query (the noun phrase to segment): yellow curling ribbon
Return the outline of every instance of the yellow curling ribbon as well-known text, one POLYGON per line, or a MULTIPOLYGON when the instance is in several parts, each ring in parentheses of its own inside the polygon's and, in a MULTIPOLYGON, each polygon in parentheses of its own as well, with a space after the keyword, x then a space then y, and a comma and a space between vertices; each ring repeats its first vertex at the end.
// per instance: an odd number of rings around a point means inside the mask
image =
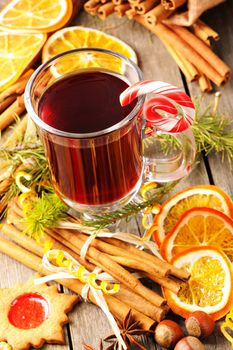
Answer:
POLYGON ((229 313, 227 315, 225 319, 225 320, 220 327, 221 331, 224 336, 231 344, 232 348, 233 348, 233 315, 233 309, 231 309, 229 313), (228 332, 231 331, 232 333, 232 335, 228 332))
MULTIPOLYGON (((161 208, 161 205, 157 204, 152 205, 154 206, 149 206, 144 212, 142 219, 142 224, 145 229, 149 231, 146 234, 143 238, 143 240, 146 240, 150 238, 151 236, 150 230, 149 229, 152 227, 153 223, 148 220, 149 216, 152 214, 156 215, 160 212, 161 208)), ((144 200, 147 200, 148 198, 148 194, 147 196, 148 191, 157 188, 157 185, 158 186, 156 182, 146 182, 141 188, 140 193, 144 200)))
POLYGON ((49 251, 48 249, 47 254, 47 258, 49 262, 49 264, 51 259, 55 261, 56 263, 56 267, 59 267, 67 269, 67 272, 71 275, 80 280, 83 284, 88 284, 97 290, 101 290, 103 293, 108 294, 114 294, 118 292, 120 288, 120 287, 119 283, 114 283, 112 288, 108 288, 110 283, 106 280, 102 280, 100 284, 97 283, 98 278, 99 279, 97 274, 93 272, 88 272, 83 265, 81 265, 77 267, 77 261, 76 263, 69 258, 66 257, 66 253, 64 251, 60 250, 53 250, 49 251))
POLYGON ((31 191, 31 189, 30 188, 25 186, 22 182, 22 178, 23 178, 28 181, 31 180, 32 177, 31 174, 28 173, 23 171, 20 171, 16 173, 15 177, 15 181, 17 185, 21 191, 23 193, 27 193, 31 191))
POLYGON ((19 199, 19 204, 22 206, 26 204, 24 203, 26 199, 28 199, 31 195, 31 191, 27 192, 24 192, 20 194, 19 199))

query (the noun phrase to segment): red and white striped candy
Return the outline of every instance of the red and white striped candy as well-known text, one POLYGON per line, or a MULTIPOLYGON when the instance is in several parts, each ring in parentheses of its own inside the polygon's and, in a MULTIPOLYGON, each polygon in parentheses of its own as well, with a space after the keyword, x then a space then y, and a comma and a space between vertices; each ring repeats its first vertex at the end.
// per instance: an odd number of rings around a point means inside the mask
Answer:
POLYGON ((167 83, 150 80, 144 80, 146 81, 141 81, 129 87, 120 94, 120 102, 122 106, 125 106, 132 102, 134 99, 147 94, 155 94, 156 96, 144 103, 143 112, 144 110, 145 117, 148 124, 153 126, 162 131, 173 133, 183 132, 192 125, 195 117, 195 108, 192 101, 188 95, 178 88, 167 83), (179 106, 183 114, 178 116, 178 111, 175 104, 179 106), (166 112, 166 116, 160 114, 159 111, 166 112))

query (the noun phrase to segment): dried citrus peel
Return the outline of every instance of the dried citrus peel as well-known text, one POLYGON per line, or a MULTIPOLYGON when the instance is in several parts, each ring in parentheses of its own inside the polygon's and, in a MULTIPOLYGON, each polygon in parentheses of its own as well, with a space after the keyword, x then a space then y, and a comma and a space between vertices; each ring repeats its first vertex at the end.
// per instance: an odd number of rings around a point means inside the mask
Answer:
POLYGON ((68 255, 68 254, 61 250, 49 250, 46 255, 49 262, 55 261, 56 265, 51 265, 55 267, 54 272, 57 267, 65 268, 70 275, 80 280, 83 284, 88 284, 94 288, 101 291, 106 294, 114 294, 119 292, 120 287, 120 283, 114 283, 112 288, 108 288, 108 281, 103 280, 98 285, 97 280, 99 280, 98 274, 94 272, 89 273, 82 265, 78 266, 78 263, 68 255))
POLYGON ((148 239, 151 238, 153 231, 150 230, 151 226, 152 228, 153 223, 149 221, 149 217, 151 214, 158 215, 160 211, 161 207, 159 204, 154 204, 156 205, 150 206, 144 211, 144 213, 142 219, 142 224, 144 228, 148 230, 146 234, 143 238, 143 239, 148 238, 148 239))
POLYGON ((22 182, 22 178, 28 181, 30 181, 32 178, 31 174, 28 173, 23 171, 20 171, 16 173, 15 180, 16 184, 21 191, 23 193, 27 193, 31 191, 31 189, 30 188, 25 186, 22 182))
POLYGON ((231 331, 233 335, 233 309, 231 309, 229 313, 227 315, 225 319, 225 320, 220 327, 221 331, 224 336, 231 344, 231 345, 233 349, 233 337, 229 332, 231 331))

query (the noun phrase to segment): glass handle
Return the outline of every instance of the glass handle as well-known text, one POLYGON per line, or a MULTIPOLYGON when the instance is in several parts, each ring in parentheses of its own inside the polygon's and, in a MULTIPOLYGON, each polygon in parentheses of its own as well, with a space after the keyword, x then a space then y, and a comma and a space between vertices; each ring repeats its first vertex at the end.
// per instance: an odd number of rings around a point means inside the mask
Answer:
POLYGON ((143 152, 145 167, 145 181, 167 182, 180 179, 188 174, 195 159, 196 146, 194 137, 190 127, 193 123, 195 115, 195 108, 191 99, 185 92, 176 87, 164 82, 150 80, 146 80, 137 83, 127 88, 120 96, 121 105, 124 106, 130 103, 136 98, 143 96, 147 96, 142 111, 145 122, 144 136, 143 141, 143 152))
POLYGON ((145 171, 144 174, 144 181, 155 181, 161 183, 177 180, 185 176, 187 176, 190 171, 195 159, 196 147, 195 138, 190 128, 185 131, 180 133, 171 133, 158 131, 143 139, 143 151, 145 171))

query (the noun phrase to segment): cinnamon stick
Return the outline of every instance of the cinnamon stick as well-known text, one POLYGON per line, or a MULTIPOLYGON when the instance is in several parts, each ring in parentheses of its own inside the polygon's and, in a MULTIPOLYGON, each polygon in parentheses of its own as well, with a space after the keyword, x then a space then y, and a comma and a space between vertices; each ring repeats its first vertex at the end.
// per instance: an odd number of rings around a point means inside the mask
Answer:
POLYGON ((134 9, 133 8, 128 10, 125 12, 125 15, 129 18, 127 19, 131 20, 135 17, 133 16, 136 16, 136 13, 134 9))
POLYGON ((199 20, 197 20, 192 26, 193 29, 196 36, 200 38, 201 40, 205 41, 210 39, 214 39, 216 41, 220 39, 220 37, 218 33, 205 23, 203 21, 199 20))
POLYGON ((152 9, 158 2, 157 0, 146 0, 142 2, 141 2, 137 4, 137 3, 132 6, 136 13, 142 15, 143 15, 152 9))
POLYGON ((223 62, 199 39, 190 33, 193 36, 204 46, 205 54, 204 54, 207 58, 206 53, 210 53, 210 57, 206 60, 203 56, 203 52, 200 50, 196 51, 197 47, 189 42, 184 40, 184 39, 169 27, 159 22, 155 27, 151 27, 143 17, 138 15, 133 18, 140 23, 152 32, 158 36, 162 36, 172 45, 176 47, 176 50, 179 50, 197 69, 203 73, 218 86, 224 84, 229 77, 230 73, 230 68, 223 62), (211 58, 213 55, 217 62, 221 61, 221 65, 225 68, 220 70, 225 71, 225 75, 221 75, 217 69, 217 67, 212 67, 213 61, 211 58))
POLYGON ((111 2, 109 2, 105 4, 100 6, 98 9, 97 14, 100 19, 104 20, 110 15, 114 12, 114 4, 111 2))
MULTIPOLYGON (((207 46, 198 38, 184 27, 176 26, 170 26, 170 30, 171 29, 181 38, 192 47, 195 51, 200 53, 204 60, 209 64, 217 71, 219 75, 225 79, 226 82, 229 79, 230 75, 230 67, 224 62, 207 46)), ((211 80, 213 80, 212 78, 208 76, 205 71, 201 69, 201 71, 207 75, 211 80)))
POLYGON ((128 0, 130 4, 133 4, 131 5, 140 3, 145 0, 128 0))
MULTIPOLYGON (((0 251, 8 256, 43 275, 48 275, 52 273, 41 266, 41 259, 34 254, 1 237, 0 238, 0 251)), ((131 308, 127 305, 113 297, 114 296, 106 295, 105 296, 106 301, 110 310, 119 320, 123 321, 127 314, 131 308)), ((132 314, 135 321, 139 321, 142 329, 148 330, 154 327, 155 321, 143 314, 133 309, 132 310, 132 314)), ((84 285, 80 281, 76 279, 71 279, 69 280, 65 279, 63 280, 57 280, 57 282, 61 284, 77 294, 81 294, 84 285)), ((88 298, 92 303, 97 304, 91 292, 89 290, 88 298)))
POLYGON ((203 74, 201 74, 198 80, 199 85, 202 92, 207 92, 207 93, 212 91, 213 88, 209 79, 203 74))
POLYGON ((185 283, 180 282, 180 281, 165 277, 161 278, 157 276, 148 273, 144 273, 144 275, 161 286, 166 288, 172 291, 173 293, 178 294, 178 293, 182 288, 185 284, 185 283))
MULTIPOLYGON (((152 28, 159 22, 169 17, 173 12, 172 10, 165 10, 165 9, 160 3, 159 5, 153 8, 153 9, 146 13, 145 18, 146 23, 149 25, 149 29, 151 26, 152 28)), ((143 17, 140 19, 143 20, 143 17)))
POLYGON ((7 98, 12 95, 17 95, 22 94, 30 77, 34 71, 33 69, 30 69, 24 73, 17 81, 17 82, 12 85, 2 92, 0 94, 0 102, 2 102, 7 98))
POLYGON ((163 319, 164 319, 167 312, 165 309, 159 308, 155 306, 140 296, 136 294, 131 290, 128 289, 123 285, 122 284, 118 293, 114 294, 114 297, 140 312, 158 322, 159 322, 163 319))
POLYGON ((0 113, 1 113, 10 105, 16 100, 16 95, 12 94, 14 95, 11 95, 7 97, 1 102, 0 103, 0 113))
POLYGON ((126 0, 112 0, 112 3, 116 6, 123 4, 125 4, 129 2, 126 0))
POLYGON ((12 183, 12 181, 13 181, 11 177, 7 178, 9 179, 4 179, 4 180, 0 182, 0 196, 4 194, 8 189, 12 183))
POLYGON ((128 10, 132 8, 131 7, 130 4, 126 3, 125 3, 115 6, 114 11, 115 11, 117 16, 119 17, 123 17, 128 10))
POLYGON ((84 5, 84 10, 88 13, 93 16, 96 15, 98 10, 101 5, 98 3, 96 3, 96 0, 91 0, 87 1, 84 5))
POLYGON ((121 248, 127 250, 127 251, 139 256, 143 259, 147 261, 150 261, 156 264, 162 268, 166 267, 170 269, 170 274, 175 277, 176 277, 185 281, 189 279, 190 278, 190 274, 186 271, 182 269, 178 269, 178 268, 170 264, 165 261, 161 260, 157 257, 153 255, 149 254, 142 250, 140 250, 131 245, 124 242, 116 239, 114 238, 102 238, 103 241, 111 243, 111 244, 121 248))
POLYGON ((159 269, 152 267, 148 263, 144 261, 144 265, 139 259, 130 258, 132 257, 122 256, 112 255, 108 255, 112 260, 123 266, 144 272, 148 272, 153 275, 160 277, 158 278, 162 278, 165 276, 161 273, 159 273, 159 269))
POLYGON ((160 40, 162 41, 165 46, 167 50, 171 55, 185 76, 188 81, 191 82, 197 80, 200 74, 199 73, 195 66, 191 63, 190 63, 188 59, 181 54, 183 53, 181 53, 175 49, 173 45, 171 45, 161 36, 159 36, 160 40))
MULTIPOLYGON (((145 298, 156 306, 161 306, 167 303, 161 296, 142 285, 140 281, 126 270, 116 263, 109 257, 105 254, 99 251, 93 247, 89 247, 87 254, 87 259, 91 262, 97 266, 101 268, 112 276, 117 280, 122 283, 130 289, 134 290, 138 294, 145 298)), ((83 245, 83 241, 81 241, 77 238, 73 237, 69 231, 60 229, 58 230, 48 230, 47 233, 53 237, 56 236, 57 239, 65 245, 66 245, 79 254, 81 249, 83 245)))
POLYGON ((12 123, 15 121, 16 117, 21 115, 25 110, 25 106, 23 102, 22 98, 17 100, 6 109, 0 116, 0 131, 4 130, 7 127, 12 123))
POLYGON ((167 10, 175 10, 179 7, 186 3, 188 1, 186 0, 161 0, 161 3, 163 7, 167 10))
MULTIPOLYGON (((37 256, 42 257, 44 253, 44 251, 43 247, 38 244, 35 240, 27 236, 21 231, 18 229, 12 224, 4 224, 2 227, 2 231, 5 235, 24 248, 32 252, 37 255, 37 256)), ((87 261, 83 261, 78 254, 76 254, 71 250, 63 245, 53 238, 49 237, 45 234, 44 235, 44 240, 50 240, 52 244, 52 248, 55 249, 64 250, 68 253, 72 255, 74 259, 75 259, 81 264, 89 271, 93 271, 95 267, 95 266, 91 264, 87 261)))
MULTIPOLYGON (((163 264, 163 262, 158 264, 157 260, 153 261, 154 262, 147 263, 147 259, 140 257, 140 255, 127 250, 121 248, 121 247, 104 242, 102 239, 94 239, 90 246, 95 248, 104 253, 111 255, 112 259, 116 261, 119 259, 123 265, 128 267, 158 275, 161 277, 170 274, 170 265, 163 264), (115 255, 117 257, 115 260, 115 255)), ((69 239, 72 241, 76 239, 81 239, 84 244, 88 236, 77 231, 70 233, 69 239)))

